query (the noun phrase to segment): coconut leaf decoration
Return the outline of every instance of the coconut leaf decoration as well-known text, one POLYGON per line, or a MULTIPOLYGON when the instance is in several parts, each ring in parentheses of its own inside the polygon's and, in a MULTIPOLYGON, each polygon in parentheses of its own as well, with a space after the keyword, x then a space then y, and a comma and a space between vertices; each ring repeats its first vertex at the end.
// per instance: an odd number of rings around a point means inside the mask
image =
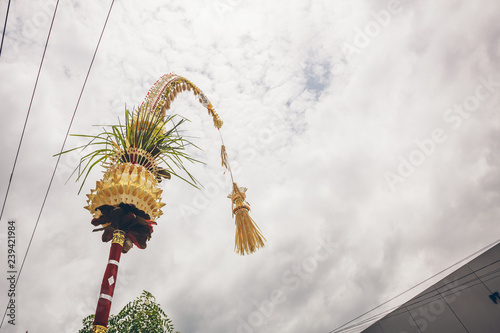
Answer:
POLYGON ((89 139, 87 144, 62 152, 66 153, 79 149, 86 152, 81 158, 77 180, 82 180, 81 190, 91 171, 99 164, 105 168, 103 177, 89 193, 86 208, 93 214, 92 224, 100 227, 95 231, 104 231, 102 241, 109 241, 116 230, 122 230, 126 235, 123 252, 129 251, 133 244, 140 248, 145 248, 153 230, 154 221, 162 215, 161 189, 159 183, 173 177, 180 179, 195 187, 199 185, 197 181, 186 168, 185 163, 196 163, 200 161, 190 156, 186 150, 188 146, 196 146, 182 135, 179 129, 187 119, 178 115, 167 114, 176 96, 183 91, 191 91, 206 109, 220 135, 222 143, 221 153, 222 165, 230 173, 232 184, 231 197, 236 226, 235 249, 238 254, 248 254, 263 246, 265 240, 256 224, 248 215, 250 209, 245 200, 246 196, 234 182, 227 154, 220 131, 223 123, 211 103, 201 90, 190 81, 175 74, 168 74, 161 77, 150 90, 141 106, 132 112, 125 110, 125 123, 104 127, 102 132, 96 135, 74 135, 89 139))

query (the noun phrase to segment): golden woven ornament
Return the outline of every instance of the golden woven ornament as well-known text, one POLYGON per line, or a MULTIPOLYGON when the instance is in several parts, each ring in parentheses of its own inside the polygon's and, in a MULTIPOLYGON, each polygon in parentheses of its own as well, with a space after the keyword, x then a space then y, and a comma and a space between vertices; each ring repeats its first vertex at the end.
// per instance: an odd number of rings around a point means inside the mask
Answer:
POLYGON ((102 214, 95 208, 105 205, 109 205, 113 206, 122 203, 131 204, 143 211, 153 220, 154 220, 163 214, 161 208, 166 205, 160 201, 162 191, 153 173, 141 165, 129 163, 123 163, 110 168, 106 171, 102 180, 96 182, 96 188, 92 190, 90 194, 87 194, 88 199, 86 208, 93 214, 94 218, 98 218, 102 214))

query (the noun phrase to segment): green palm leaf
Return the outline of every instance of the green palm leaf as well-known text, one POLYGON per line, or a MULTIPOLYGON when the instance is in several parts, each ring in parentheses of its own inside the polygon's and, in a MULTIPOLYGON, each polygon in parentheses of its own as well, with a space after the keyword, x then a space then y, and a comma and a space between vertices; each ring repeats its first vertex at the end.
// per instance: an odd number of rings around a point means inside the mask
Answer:
POLYGON ((145 163, 145 158, 140 156, 135 160, 128 154, 127 149, 132 148, 139 149, 150 154, 155 160, 166 172, 156 175, 160 179, 165 177, 165 173, 170 174, 198 188, 198 182, 185 167, 185 162, 196 163, 202 162, 191 157, 185 150, 190 146, 199 148, 184 137, 180 135, 179 127, 188 119, 174 115, 162 116, 159 111, 150 111, 147 106, 143 106, 132 113, 126 109, 125 114, 125 124, 111 125, 104 126, 102 132, 96 135, 71 134, 72 136, 91 139, 88 143, 65 151, 55 156, 72 152, 76 150, 87 151, 92 148, 93 150, 82 156, 77 167, 78 171, 77 181, 82 180, 79 193, 93 168, 100 163, 105 166, 113 161, 113 157, 120 153, 122 154, 119 161, 115 163, 124 163, 128 162, 140 164, 145 163))

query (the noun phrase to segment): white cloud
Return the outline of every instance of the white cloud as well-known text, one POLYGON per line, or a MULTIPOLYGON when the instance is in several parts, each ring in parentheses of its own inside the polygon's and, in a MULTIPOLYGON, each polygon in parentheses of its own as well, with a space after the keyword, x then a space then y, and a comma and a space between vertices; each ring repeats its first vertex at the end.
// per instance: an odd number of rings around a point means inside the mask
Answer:
MULTIPOLYGON (((163 74, 173 71, 193 81, 206 93, 225 122, 223 133, 239 185, 247 187, 253 215, 268 241, 264 249, 246 258, 232 253, 234 227, 226 194, 230 191, 229 175, 221 176, 218 136, 203 108, 190 96, 181 96, 172 109, 193 120, 186 128, 205 151, 197 152, 208 164, 192 168, 206 187, 199 192, 174 179, 164 186, 166 209, 146 250, 134 249, 122 258, 112 312, 116 312, 145 289, 153 293, 180 332, 327 332, 496 239, 496 221, 499 216, 498 109, 500 88, 493 83, 491 93, 465 116, 452 111, 455 104, 464 104, 488 76, 499 83, 500 32, 495 14, 500 7, 494 0, 477 3, 446 1, 438 3, 402 1, 398 7, 389 1, 249 2, 238 0, 220 0, 212 2, 116 2, 86 87, 71 132, 84 133, 95 130, 90 125, 113 123, 125 107, 139 106, 151 85, 163 74), (392 190, 385 177, 387 171, 397 175, 402 160, 415 160, 424 157, 392 190), (426 154, 418 143, 430 139, 437 128, 446 138, 426 154), (314 257, 321 240, 334 243, 334 250, 321 261, 314 257), (461 116, 459 124, 444 115, 461 116), (346 45, 355 46, 355 52, 346 51, 346 45)), ((75 160, 64 156, 36 232, 18 287, 18 329, 76 332, 82 318, 95 310, 96 299, 109 248, 92 230, 83 195, 75 195, 80 184, 64 183, 75 160)), ((56 160, 51 156, 59 151, 110 4, 74 1, 60 4, 4 215, 18 220, 18 260, 24 254, 56 160)), ((0 176, 0 188, 6 189, 54 6, 53 2, 41 1, 29 6, 20 2, 12 6, 0 62, 3 158, 0 176)), ((6 281, 2 278, 0 300, 6 305, 6 281)), ((97 171, 84 187, 84 194, 101 175, 97 171)), ((82 142, 70 137, 67 148, 82 142)), ((3 248, 1 262, 6 262, 3 248)))

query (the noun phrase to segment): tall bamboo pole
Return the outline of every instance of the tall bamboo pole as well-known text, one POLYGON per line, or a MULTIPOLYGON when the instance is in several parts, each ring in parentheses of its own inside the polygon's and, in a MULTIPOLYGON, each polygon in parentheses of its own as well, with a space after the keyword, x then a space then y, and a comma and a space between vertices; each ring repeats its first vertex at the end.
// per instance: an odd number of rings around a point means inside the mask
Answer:
POLYGON ((96 309, 92 332, 101 333, 106 332, 108 324, 111 305, 117 278, 119 264, 125 238, 125 233, 120 230, 116 230, 113 235, 108 262, 106 267, 101 286, 99 298, 96 309))

